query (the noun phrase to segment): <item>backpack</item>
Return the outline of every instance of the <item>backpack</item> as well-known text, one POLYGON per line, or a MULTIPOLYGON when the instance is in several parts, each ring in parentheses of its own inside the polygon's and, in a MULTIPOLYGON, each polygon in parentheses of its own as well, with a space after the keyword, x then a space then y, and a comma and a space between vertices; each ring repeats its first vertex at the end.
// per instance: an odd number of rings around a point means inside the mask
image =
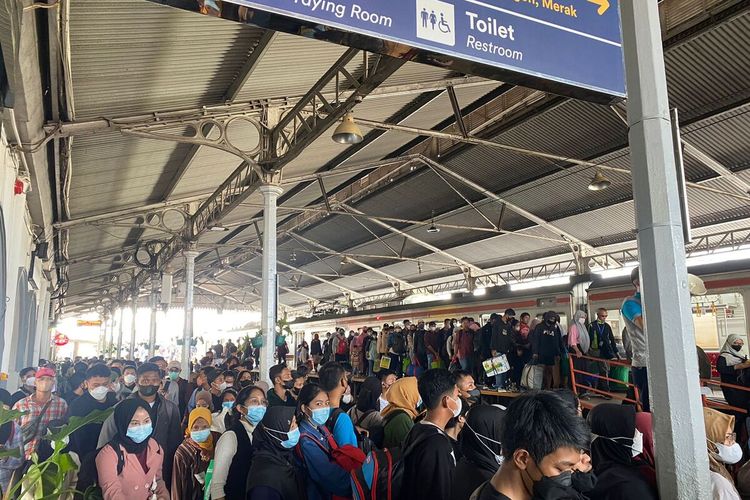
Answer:
POLYGON ((374 450, 368 454, 364 462, 360 468, 350 471, 353 500, 398 500, 399 493, 403 482, 404 466, 403 458, 430 436, 426 436, 417 440, 405 449, 396 448, 380 450, 374 450))
POLYGON ((343 339, 340 339, 337 345, 337 347, 336 354, 341 355, 346 354, 347 346, 347 341, 345 338, 341 338, 343 339))
POLYGON ((393 352, 400 355, 404 354, 406 351, 405 339, 402 333, 395 333, 393 343, 393 352))
MULTIPOLYGON (((355 435, 357 439, 357 447, 362 453, 362 455, 356 454, 357 457, 361 458, 360 465, 366 455, 376 447, 369 436, 359 431, 357 427, 361 422, 371 412, 368 412, 359 419, 356 423, 352 421, 354 428, 355 435)), ((334 408, 325 426, 327 431, 328 431, 332 434, 334 432, 335 426, 339 416, 345 412, 339 408, 334 408)), ((346 446, 343 448, 347 448, 350 446, 346 446)))
MULTIPOLYGON (((313 436, 308 433, 302 433, 299 440, 306 439, 316 444, 327 455, 331 461, 346 471, 349 472, 362 466, 365 460, 366 456, 359 448, 349 445, 339 446, 335 441, 331 432, 326 425, 317 427, 323 434, 329 446, 328 450, 313 436)), ((304 454, 302 453, 301 446, 298 445, 298 454, 304 463, 304 454)))

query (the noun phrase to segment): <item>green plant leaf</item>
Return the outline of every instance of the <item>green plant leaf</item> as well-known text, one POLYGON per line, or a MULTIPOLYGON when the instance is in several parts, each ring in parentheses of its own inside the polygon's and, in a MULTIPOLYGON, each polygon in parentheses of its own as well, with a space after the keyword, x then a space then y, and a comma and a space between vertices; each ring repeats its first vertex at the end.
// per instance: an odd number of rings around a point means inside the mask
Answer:
POLYGON ((113 412, 115 408, 110 408, 105 410, 97 410, 84 417, 78 417, 76 416, 70 417, 69 422, 52 433, 45 436, 42 438, 54 441, 59 441, 68 436, 77 430, 86 425, 93 423, 103 423, 113 412))
POLYGON ((21 416, 27 413, 19 410, 6 409, 4 406, 0 405, 0 425, 4 424, 11 421, 18 420, 21 416))

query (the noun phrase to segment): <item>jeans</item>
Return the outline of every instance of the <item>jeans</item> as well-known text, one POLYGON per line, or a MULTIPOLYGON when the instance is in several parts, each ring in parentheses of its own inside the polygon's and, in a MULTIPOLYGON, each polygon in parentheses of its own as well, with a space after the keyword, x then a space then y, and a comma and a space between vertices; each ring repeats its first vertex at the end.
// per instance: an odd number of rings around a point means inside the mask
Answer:
POLYGON ((502 373, 495 375, 495 384, 498 389, 503 389, 506 387, 506 383, 509 377, 510 372, 504 372, 506 373, 502 373))
POLYGON ((632 367, 633 383, 638 389, 643 412, 650 412, 649 392, 648 385, 647 367, 632 367))
POLYGON ((467 358, 459 358, 459 362, 461 366, 462 370, 471 372, 473 364, 472 361, 473 361, 471 357, 467 358))

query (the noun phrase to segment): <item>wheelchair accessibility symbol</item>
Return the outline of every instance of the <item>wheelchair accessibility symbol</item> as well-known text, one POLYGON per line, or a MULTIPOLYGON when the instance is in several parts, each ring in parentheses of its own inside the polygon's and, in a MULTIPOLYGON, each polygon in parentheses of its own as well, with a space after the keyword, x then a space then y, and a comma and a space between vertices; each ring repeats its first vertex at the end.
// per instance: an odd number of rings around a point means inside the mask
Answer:
POLYGON ((455 43, 454 24, 455 26, 454 7, 452 4, 438 0, 416 0, 417 12, 417 37, 447 45, 453 46, 455 43))

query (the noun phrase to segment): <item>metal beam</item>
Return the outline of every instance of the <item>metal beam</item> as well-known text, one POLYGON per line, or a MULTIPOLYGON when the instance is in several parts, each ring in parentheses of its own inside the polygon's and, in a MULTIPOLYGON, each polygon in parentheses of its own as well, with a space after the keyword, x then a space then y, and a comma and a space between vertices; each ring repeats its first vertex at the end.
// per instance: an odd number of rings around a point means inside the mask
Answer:
POLYGON ((699 161, 718 174, 721 178, 725 179, 731 183, 744 194, 750 194, 750 184, 744 181, 731 170, 723 165, 711 156, 684 140, 684 137, 681 141, 684 147, 684 153, 699 161))
MULTIPOLYGON (((355 258, 347 257, 350 262, 366 270, 377 273, 389 280, 392 284, 397 283, 402 287, 412 287, 411 283, 410 283, 395 276, 373 267, 355 258)), ((297 240, 329 252, 334 252, 334 250, 303 236, 289 232, 289 236, 297 240)))
MULTIPOLYGON (((368 218, 374 223, 395 234, 403 236, 413 242, 435 253, 443 256, 455 262, 456 266, 460 268, 465 267, 477 274, 484 274, 485 271, 477 266, 451 254, 408 233, 379 220, 368 218)), ((365 215, 364 213, 346 204, 342 204, 343 208, 356 214, 365 215)))
MULTIPOLYGON (((289 293, 295 294, 300 296, 308 300, 312 300, 317 302, 321 300, 316 298, 294 289, 279 285, 279 288, 289 293)), ((261 281, 262 277, 252 272, 246 271, 233 267, 229 269, 232 270, 231 271, 247 277, 251 277, 261 281)))
POLYGON ((301 269, 288 264, 280 260, 277 260, 277 263, 300 274, 307 276, 321 283, 332 286, 348 294, 359 296, 363 296, 360 293, 331 281, 319 277, 314 274, 308 272, 301 269))

